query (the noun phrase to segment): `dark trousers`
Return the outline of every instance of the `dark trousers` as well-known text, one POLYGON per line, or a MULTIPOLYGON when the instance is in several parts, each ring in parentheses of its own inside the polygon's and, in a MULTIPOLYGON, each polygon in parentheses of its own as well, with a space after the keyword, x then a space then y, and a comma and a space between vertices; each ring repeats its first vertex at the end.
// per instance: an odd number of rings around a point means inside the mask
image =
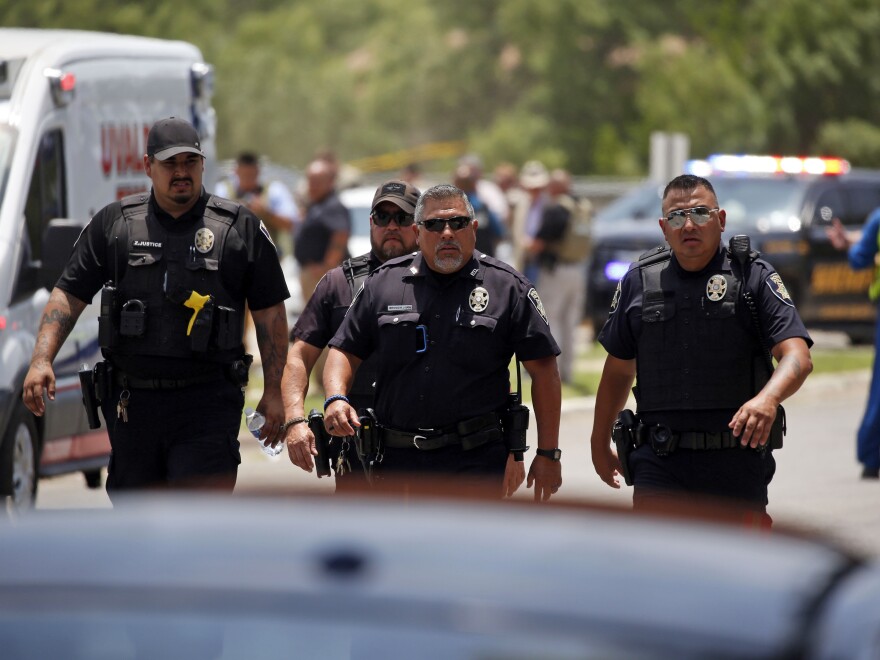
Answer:
POLYGON ((238 437, 244 398, 241 388, 226 380, 218 381, 170 390, 129 389, 127 410, 128 422, 117 416, 117 408, 122 392, 122 387, 114 386, 112 396, 102 404, 112 449, 108 471, 107 490, 111 498, 118 492, 162 487, 183 488, 217 488, 228 491, 234 489, 240 457, 238 437))
POLYGON ((771 521, 765 510, 768 503, 767 488, 775 472, 776 465, 771 450, 759 451, 748 448, 739 448, 708 450, 695 450, 679 449, 666 456, 658 456, 649 445, 642 445, 630 454, 629 463, 634 485, 633 510, 650 510, 668 505, 692 502, 702 504, 715 503, 732 505, 761 515, 765 524, 771 521))
POLYGON ((429 451, 406 448, 401 449, 385 448, 382 461, 376 472, 378 478, 384 482, 393 482, 395 490, 422 487, 425 482, 452 479, 458 482, 468 482, 479 488, 497 488, 500 496, 509 451, 500 439, 468 450, 464 450, 461 445, 453 445, 429 451))

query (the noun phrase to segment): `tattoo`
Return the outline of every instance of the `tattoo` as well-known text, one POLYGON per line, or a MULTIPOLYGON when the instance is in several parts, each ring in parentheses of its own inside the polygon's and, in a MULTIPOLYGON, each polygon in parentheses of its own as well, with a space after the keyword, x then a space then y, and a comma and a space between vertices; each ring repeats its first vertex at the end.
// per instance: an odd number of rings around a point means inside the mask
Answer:
POLYGON ((280 384, 287 359, 288 345, 286 317, 282 306, 281 310, 276 310, 266 319, 260 322, 255 321, 255 328, 264 374, 265 381, 280 384))
POLYGON ((76 319, 70 314, 58 308, 45 311, 39 325, 38 334, 35 344, 33 355, 35 359, 43 358, 51 361, 57 348, 65 341, 76 323, 76 319))

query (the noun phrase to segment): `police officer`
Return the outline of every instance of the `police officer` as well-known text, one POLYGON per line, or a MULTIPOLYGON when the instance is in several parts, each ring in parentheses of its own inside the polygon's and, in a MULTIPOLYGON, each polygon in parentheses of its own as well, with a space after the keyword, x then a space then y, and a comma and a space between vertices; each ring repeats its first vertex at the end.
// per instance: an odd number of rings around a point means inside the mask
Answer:
POLYGON ((94 216, 77 241, 74 251, 46 306, 23 391, 24 404, 37 416, 45 412, 44 394, 53 400, 56 386, 52 362, 83 309, 101 288, 100 340, 105 361, 95 368, 112 449, 107 482, 108 494, 157 486, 212 486, 232 490, 240 460, 238 438, 249 361, 242 344, 242 314, 246 301, 254 315, 264 375, 264 393, 257 407, 267 417, 263 433, 273 444, 283 439, 280 428, 284 418, 280 384, 287 351, 287 325, 283 301, 289 296, 274 246, 260 220, 241 205, 207 194, 202 187, 204 156, 197 131, 188 122, 174 117, 157 121, 148 134, 144 168, 152 183, 152 192, 130 196, 106 206, 94 216))
POLYGON ((808 347, 813 344, 778 273, 746 248, 732 253, 720 244, 727 218, 708 179, 684 174, 672 180, 664 190, 660 227, 669 246, 645 253, 620 281, 609 318, 597 339, 609 351, 597 395, 591 444, 593 465, 600 478, 615 489, 621 487, 616 476, 628 467, 634 487, 634 509, 644 509, 674 501, 724 498, 746 508, 748 516, 766 522, 767 487, 776 467, 770 448, 780 445, 783 421, 778 405, 797 391, 813 368, 808 347), (616 415, 624 408, 634 379, 637 418, 631 426, 632 448, 625 467, 609 444, 616 415), (768 349, 778 363, 771 376, 772 363, 768 349))
POLYGON ((561 387, 556 358, 560 351, 553 338, 537 292, 523 276, 499 260, 474 253, 477 224, 465 193, 452 185, 438 185, 422 193, 415 210, 415 228, 421 252, 391 260, 368 277, 333 339, 325 371, 325 426, 332 435, 351 436, 359 420, 348 398, 353 376, 364 359, 378 353, 375 410, 380 427, 381 475, 401 478, 404 489, 430 474, 489 480, 509 495, 517 488, 523 471, 508 468, 515 461, 503 441, 499 418, 504 415, 510 389, 509 365, 514 352, 532 377, 532 391, 538 434, 538 454, 529 469, 528 486, 535 485, 535 499, 546 500, 562 485, 558 439, 561 387))
MULTIPOLYGON (((370 213, 371 252, 344 261, 342 265, 328 272, 320 281, 292 330, 293 343, 288 354, 282 389, 288 421, 286 440, 291 463, 311 473, 314 466, 313 457, 318 455, 315 438, 306 421, 304 407, 311 372, 322 351, 339 327, 352 299, 368 275, 387 260, 416 250, 416 236, 412 229, 415 207, 421 191, 402 180, 391 180, 380 185, 375 192, 370 213)), ((364 472, 351 441, 347 439, 332 438, 329 457, 335 473, 337 489, 364 483, 364 472)), ((358 371, 348 395, 356 410, 372 407, 376 374, 376 356, 367 360, 358 371)))

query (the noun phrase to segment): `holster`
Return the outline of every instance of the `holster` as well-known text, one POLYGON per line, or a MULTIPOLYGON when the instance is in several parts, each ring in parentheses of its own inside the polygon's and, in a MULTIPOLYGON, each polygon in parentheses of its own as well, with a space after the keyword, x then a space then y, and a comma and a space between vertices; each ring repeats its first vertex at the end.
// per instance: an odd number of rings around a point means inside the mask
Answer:
POLYGON ((379 427, 376 416, 372 408, 367 408, 362 410, 359 417, 360 425, 355 440, 357 450, 359 457, 364 465, 369 465, 371 460, 380 450, 379 431, 379 427))
POLYGON ((79 376, 81 387, 83 404, 85 408, 90 429, 97 429, 101 427, 100 417, 98 413, 99 401, 96 390, 95 381, 95 375, 94 371, 84 364, 79 372, 79 376))
POLYGON ((777 413, 772 426, 770 436, 768 442, 769 449, 780 449, 783 445, 783 437, 786 433, 787 429, 786 422, 786 414, 782 405, 777 406, 777 413))
POLYGON ((227 377, 235 384, 241 387, 245 387, 248 383, 249 379, 249 370, 253 360, 253 356, 249 354, 245 354, 240 358, 233 361, 227 368, 227 377))
POLYGON ((308 415, 308 425, 314 436, 317 455, 315 458, 316 470, 318 478, 331 475, 329 443, 330 439, 325 429, 324 424, 323 414, 313 408, 308 415))
POLYGON ((519 392, 509 393, 507 407, 499 414, 503 437, 503 441, 509 452, 513 453, 515 461, 522 461, 524 452, 528 450, 527 439, 527 432, 529 425, 530 412, 529 408, 521 404, 519 392))
POLYGON ((638 422, 636 415, 630 409, 625 409, 619 413, 612 429, 612 439, 615 444, 618 458, 621 468, 621 473, 627 486, 632 486, 633 482, 628 463, 629 454, 635 446, 635 433, 638 422))

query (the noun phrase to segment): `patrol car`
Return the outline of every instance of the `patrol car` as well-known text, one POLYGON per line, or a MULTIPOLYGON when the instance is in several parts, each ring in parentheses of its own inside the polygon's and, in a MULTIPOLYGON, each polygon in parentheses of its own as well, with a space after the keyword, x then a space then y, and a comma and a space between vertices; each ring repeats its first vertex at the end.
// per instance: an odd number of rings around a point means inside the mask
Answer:
MULTIPOLYGON (((839 218, 848 230, 860 229, 871 210, 880 206, 880 171, 853 169, 844 159, 834 158, 745 155, 714 155, 704 160, 688 161, 685 172, 709 178, 715 188, 720 206, 726 210, 727 220, 723 241, 737 234, 748 234, 753 248, 775 267, 808 328, 844 331, 855 342, 871 341, 877 311, 866 295, 873 274, 868 270, 856 272, 849 268, 846 253, 835 250, 824 233, 834 217, 839 218)), ((658 222, 664 183, 646 182, 597 213, 592 226, 593 252, 587 275, 587 316, 597 333, 605 322, 617 282, 640 254, 664 241, 658 222)))
POLYGON ((83 470, 90 487, 100 486, 101 467, 108 463, 109 443, 105 429, 89 430, 76 371, 99 360, 96 304, 85 311, 54 362, 58 392, 43 418, 36 418, 22 405, 22 384, 29 365, 42 310, 82 227, 102 206, 129 194, 149 189, 150 182, 141 169, 147 134, 153 122, 172 115, 189 119, 201 134, 209 168, 214 164, 215 115, 211 104, 212 70, 196 47, 188 43, 121 35, 73 31, 25 29, 0 29, 0 500, 17 509, 33 506, 39 477, 83 470))

